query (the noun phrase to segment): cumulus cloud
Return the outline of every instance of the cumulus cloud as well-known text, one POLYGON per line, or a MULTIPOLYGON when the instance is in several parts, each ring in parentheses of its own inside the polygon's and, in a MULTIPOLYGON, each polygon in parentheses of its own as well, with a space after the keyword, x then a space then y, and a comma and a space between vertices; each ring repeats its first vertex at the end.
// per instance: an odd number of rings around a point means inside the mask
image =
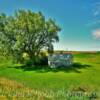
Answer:
POLYGON ((100 29, 97 29, 93 31, 92 34, 94 38, 99 39, 100 39, 100 29))
POLYGON ((90 22, 86 24, 87 28, 89 26, 90 28, 91 26, 95 28, 95 27, 99 27, 98 28, 93 30, 91 33, 94 39, 99 39, 100 41, 100 27, 99 29, 100 21, 100 2, 95 2, 97 3, 93 3, 91 6, 91 11, 92 17, 91 15, 92 20, 90 20, 90 22))

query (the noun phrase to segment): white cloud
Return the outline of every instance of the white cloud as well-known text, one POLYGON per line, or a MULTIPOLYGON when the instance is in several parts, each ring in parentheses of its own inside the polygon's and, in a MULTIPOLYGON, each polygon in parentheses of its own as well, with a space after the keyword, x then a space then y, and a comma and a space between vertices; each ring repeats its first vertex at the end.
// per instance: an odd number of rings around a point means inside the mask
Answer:
POLYGON ((93 31, 92 34, 94 38, 99 39, 100 39, 100 29, 97 29, 93 31))
POLYGON ((96 2, 95 4, 94 2, 93 9, 93 13, 94 17, 96 17, 100 15, 100 2, 96 2))
POLYGON ((98 16, 100 13, 100 11, 98 10, 94 12, 94 16, 98 16))
POLYGON ((88 26, 92 26, 100 24, 100 2, 95 2, 97 3, 93 3, 91 6, 91 11, 92 17, 91 15, 92 19, 93 20, 89 20, 91 21, 85 25, 88 26))
POLYGON ((96 21, 86 24, 86 26, 90 26, 98 24, 100 24, 100 20, 96 20, 96 21))

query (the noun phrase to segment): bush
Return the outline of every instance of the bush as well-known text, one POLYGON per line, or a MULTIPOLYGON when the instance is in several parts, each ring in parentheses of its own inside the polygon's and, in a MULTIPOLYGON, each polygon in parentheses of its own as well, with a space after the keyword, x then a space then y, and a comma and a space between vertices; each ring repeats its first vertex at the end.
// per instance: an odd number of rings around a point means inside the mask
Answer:
POLYGON ((43 56, 41 59, 41 65, 48 65, 48 57, 47 56, 43 56))
POLYGON ((41 56, 39 57, 33 57, 33 59, 30 59, 26 60, 24 64, 27 66, 34 66, 32 65, 40 66, 38 65, 43 66, 48 65, 48 60, 47 56, 41 56))

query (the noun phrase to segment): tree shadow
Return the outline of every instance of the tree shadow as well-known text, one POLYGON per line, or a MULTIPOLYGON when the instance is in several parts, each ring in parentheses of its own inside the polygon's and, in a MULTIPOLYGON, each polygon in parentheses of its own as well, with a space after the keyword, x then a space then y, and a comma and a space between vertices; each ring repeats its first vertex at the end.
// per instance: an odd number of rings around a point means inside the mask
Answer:
POLYGON ((22 69, 24 71, 34 71, 40 73, 53 72, 62 72, 60 71, 65 72, 72 72, 81 73, 80 69, 85 69, 89 67, 91 67, 91 65, 78 63, 75 63, 71 66, 65 67, 51 68, 48 66, 27 66, 29 67, 25 66, 15 66, 14 68, 18 69, 22 69))

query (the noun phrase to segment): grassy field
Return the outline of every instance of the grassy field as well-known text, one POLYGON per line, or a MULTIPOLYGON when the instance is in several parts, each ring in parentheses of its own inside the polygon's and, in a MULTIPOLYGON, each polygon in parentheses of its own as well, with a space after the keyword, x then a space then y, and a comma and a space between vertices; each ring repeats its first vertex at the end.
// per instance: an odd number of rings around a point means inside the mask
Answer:
POLYGON ((24 100, 66 100, 100 100, 99 96, 100 94, 100 53, 89 54, 85 53, 81 53, 79 54, 74 54, 74 62, 73 66, 66 68, 55 69, 51 69, 47 67, 41 68, 37 68, 29 67, 31 68, 26 67, 26 68, 19 66, 21 65, 16 65, 12 64, 9 60, 0 60, 0 94, 2 98, 6 98, 3 100, 22 100, 21 98, 17 98, 17 97, 19 93, 24 93, 19 97, 23 97, 24 94, 24 100), (16 93, 16 95, 14 99, 12 99, 10 95, 7 94, 9 94, 13 95, 13 91, 17 92, 16 93), (35 99, 31 99, 34 98, 31 96, 34 96, 35 99), (4 83, 8 83, 8 85, 6 84, 4 83), (19 88, 20 86, 20 90, 19 88))

